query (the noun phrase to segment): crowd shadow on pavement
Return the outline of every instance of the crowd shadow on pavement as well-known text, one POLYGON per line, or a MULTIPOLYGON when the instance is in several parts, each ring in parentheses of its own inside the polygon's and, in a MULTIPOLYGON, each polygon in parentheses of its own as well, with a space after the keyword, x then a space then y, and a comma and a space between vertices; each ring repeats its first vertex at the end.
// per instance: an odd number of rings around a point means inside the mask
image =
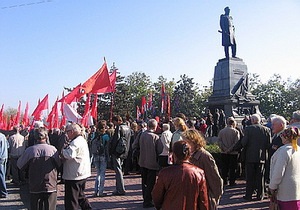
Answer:
POLYGON ((223 210, 238 210, 242 209, 244 210, 248 209, 255 210, 265 210, 269 209, 269 199, 267 198, 261 201, 257 201, 255 200, 251 201, 247 201, 243 199, 244 194, 245 196, 245 191, 246 185, 244 180, 240 180, 236 182, 239 184, 232 186, 227 186, 224 188, 224 192, 221 198, 220 203, 218 207, 218 209, 223 210))
MULTIPOLYGON (((115 188, 115 173, 109 169, 106 174, 105 191, 109 196, 101 197, 93 197, 94 190, 95 170, 92 170, 92 176, 87 181, 85 193, 91 204, 95 210, 99 209, 104 210, 113 210, 130 209, 135 210, 142 209, 142 202, 141 177, 137 174, 132 174, 124 177, 126 189, 126 195, 122 196, 114 196, 111 194, 115 188)), ((260 201, 247 201, 243 199, 243 195, 245 195, 245 180, 238 180, 237 185, 224 187, 224 193, 221 198, 218 208, 220 210, 233 210, 248 209, 254 210, 256 209, 265 210, 269 209, 269 200, 267 199, 260 201)), ((16 186, 12 184, 7 184, 8 192, 9 194, 7 198, 0 200, 0 210, 25 210, 29 209, 30 201, 30 197, 28 185, 20 186, 16 186)), ((64 184, 58 185, 57 204, 57 210, 64 210, 64 184)), ((153 210, 156 208, 149 208, 149 210, 153 210)))

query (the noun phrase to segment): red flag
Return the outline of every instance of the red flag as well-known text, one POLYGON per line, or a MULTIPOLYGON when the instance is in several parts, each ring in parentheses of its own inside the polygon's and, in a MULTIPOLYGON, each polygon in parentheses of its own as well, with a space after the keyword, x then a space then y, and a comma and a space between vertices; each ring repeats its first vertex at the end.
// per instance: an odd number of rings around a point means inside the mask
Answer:
MULTIPOLYGON (((60 127, 59 125, 60 129, 61 128, 66 125, 66 117, 64 113, 64 108, 63 104, 65 103, 64 90, 62 94, 62 100, 61 98, 62 101, 60 109, 62 117, 61 115, 60 127)), ((58 102, 60 102, 59 100, 58 102)))
POLYGON ((32 115, 34 118, 34 120, 40 120, 42 111, 48 109, 48 93, 44 98, 37 106, 33 112, 32 115))
POLYGON ((0 129, 4 129, 5 127, 5 120, 3 115, 4 105, 3 103, 0 111, 0 129))
POLYGON ((82 90, 81 96, 85 94, 90 93, 97 92, 97 90, 110 86, 111 86, 110 81, 109 75, 106 62, 104 62, 104 63, 100 69, 91 77, 85 82, 83 84, 81 88, 82 90))
POLYGON ((64 96, 57 102, 66 102, 64 103, 69 104, 75 100, 76 98, 80 98, 80 94, 81 96, 80 92, 81 84, 78 85, 70 92, 65 96, 64 96))
POLYGON ((25 110, 22 121, 22 123, 26 128, 29 124, 29 116, 28 118, 29 110, 29 106, 27 101, 26 105, 25 110))
POLYGON ((19 101, 18 110, 17 108, 17 113, 14 120, 14 125, 18 125, 20 122, 21 108, 21 101, 19 101))
POLYGON ((61 128, 66 125, 66 116, 64 115, 63 114, 61 120, 60 124, 60 128, 61 128))
POLYGON ((152 110, 152 98, 153 100, 152 92, 150 92, 148 99, 148 107, 147 105, 148 110, 152 110))
POLYGON ((165 107, 166 106, 165 103, 165 86, 166 85, 162 84, 161 91, 161 113, 164 113, 165 107))
POLYGON ((171 95, 167 94, 167 104, 166 108, 167 106, 166 111, 166 115, 170 117, 171 115, 171 109, 170 105, 171 107, 170 100, 170 96, 171 95))
POLYGON ((85 105, 85 110, 83 115, 82 122, 81 122, 83 126, 87 126, 89 113, 90 111, 90 100, 91 94, 88 94, 87 99, 85 105))
POLYGON ((55 103, 54 117, 53 120, 53 128, 59 128, 59 118, 58 114, 59 116, 58 109, 58 97, 55 103))
POLYGON ((136 119, 140 119, 141 113, 139 106, 136 106, 136 119))
POLYGON ((9 119, 9 117, 7 117, 8 121, 7 128, 6 130, 12 130, 12 129, 14 122, 14 118, 12 114, 9 119))
POLYGON ((110 75, 109 77, 111 85, 112 86, 108 86, 95 91, 92 92, 94 93, 108 93, 115 92, 116 88, 116 82, 117 70, 114 70, 110 75))
POLYGON ((48 125, 48 129, 57 128, 58 128, 58 97, 55 103, 52 108, 51 112, 49 114, 47 119, 48 125))
POLYGON ((91 116, 97 121, 97 94, 95 94, 94 100, 92 106, 91 112, 91 116))
POLYGON ((145 96, 142 96, 141 105, 141 114, 145 114, 143 113, 147 110, 145 108, 146 104, 146 100, 145 96))

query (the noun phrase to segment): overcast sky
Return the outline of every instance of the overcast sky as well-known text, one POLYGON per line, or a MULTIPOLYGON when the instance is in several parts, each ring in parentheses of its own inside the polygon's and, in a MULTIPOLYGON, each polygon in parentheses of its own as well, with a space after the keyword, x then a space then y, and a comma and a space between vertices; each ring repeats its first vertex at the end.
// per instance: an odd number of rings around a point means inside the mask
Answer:
POLYGON ((44 0, 0 0, 0 61, 1 77, 0 106, 5 103, 5 107, 17 108, 20 99, 23 112, 28 101, 31 113, 36 106, 38 100, 49 94, 50 106, 52 106, 57 96, 61 96, 64 87, 73 87, 85 81, 101 67, 105 55, 109 68, 114 62, 122 75, 126 76, 137 71, 146 73, 154 82, 161 75, 169 79, 178 80, 180 75, 186 74, 201 85, 208 85, 214 74, 214 68, 219 59, 224 57, 219 30, 219 20, 220 14, 224 13, 224 7, 229 6, 236 30, 237 50, 237 57, 242 58, 248 67, 248 73, 258 73, 265 82, 275 73, 280 74, 285 79, 289 77, 293 79, 300 77, 300 23, 300 0, 253 0, 249 1, 203 0, 183 0, 179 1, 169 0, 44 0))

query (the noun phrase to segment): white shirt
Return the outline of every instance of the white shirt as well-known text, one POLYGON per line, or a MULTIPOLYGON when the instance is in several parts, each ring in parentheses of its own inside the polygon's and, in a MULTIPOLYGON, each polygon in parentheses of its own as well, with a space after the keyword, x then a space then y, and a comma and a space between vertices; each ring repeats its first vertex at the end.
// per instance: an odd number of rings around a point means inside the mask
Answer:
POLYGON ((66 160, 65 161, 63 165, 63 179, 68 180, 80 180, 85 179, 91 176, 91 167, 89 151, 88 146, 86 141, 82 136, 78 136, 73 140, 67 148, 62 150, 62 154, 66 160))

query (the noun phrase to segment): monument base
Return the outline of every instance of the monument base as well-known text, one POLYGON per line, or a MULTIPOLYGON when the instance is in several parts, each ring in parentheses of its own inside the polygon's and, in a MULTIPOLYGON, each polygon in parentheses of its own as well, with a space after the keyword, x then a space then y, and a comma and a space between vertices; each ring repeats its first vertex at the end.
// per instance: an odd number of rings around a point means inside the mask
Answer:
POLYGON ((238 58, 231 58, 227 59, 220 59, 217 64, 215 68, 214 74, 213 95, 208 99, 207 106, 213 114, 215 109, 222 109, 227 117, 233 116, 237 119, 244 118, 245 115, 250 115, 256 113, 260 114, 259 107, 260 101, 256 100, 254 95, 249 92, 248 83, 248 77, 247 66, 242 59, 238 58))

